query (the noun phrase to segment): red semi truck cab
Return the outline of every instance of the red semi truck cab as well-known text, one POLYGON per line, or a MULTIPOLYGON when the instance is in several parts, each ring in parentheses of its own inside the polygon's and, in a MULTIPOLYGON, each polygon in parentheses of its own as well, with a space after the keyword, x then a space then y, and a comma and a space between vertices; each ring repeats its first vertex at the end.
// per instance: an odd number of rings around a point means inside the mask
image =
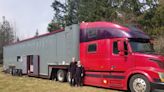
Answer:
POLYGON ((133 92, 149 92, 154 89, 164 89, 164 56, 155 53, 153 46, 150 41, 150 37, 144 33, 144 32, 137 28, 132 26, 126 27, 108 22, 84 22, 86 23, 81 23, 80 28, 80 59, 83 66, 85 70, 85 73, 84 84, 96 86, 116 89, 125 90, 129 89, 133 92))

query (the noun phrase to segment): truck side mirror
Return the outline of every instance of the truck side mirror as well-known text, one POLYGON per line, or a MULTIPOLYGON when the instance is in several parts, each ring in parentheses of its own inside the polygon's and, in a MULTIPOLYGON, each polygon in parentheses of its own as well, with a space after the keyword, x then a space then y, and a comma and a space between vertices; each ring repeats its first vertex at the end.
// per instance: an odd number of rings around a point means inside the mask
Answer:
POLYGON ((124 56, 125 54, 124 45, 123 41, 118 41, 118 46, 119 54, 120 56, 124 56))

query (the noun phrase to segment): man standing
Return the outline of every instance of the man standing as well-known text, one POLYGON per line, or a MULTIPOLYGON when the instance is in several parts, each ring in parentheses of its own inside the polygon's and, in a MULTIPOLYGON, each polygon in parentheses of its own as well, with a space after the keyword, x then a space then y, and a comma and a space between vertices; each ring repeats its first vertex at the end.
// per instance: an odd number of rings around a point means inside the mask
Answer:
POLYGON ((72 62, 71 62, 69 67, 70 77, 71 78, 70 83, 71 86, 75 86, 75 75, 77 64, 77 63, 74 57, 72 58, 72 62))

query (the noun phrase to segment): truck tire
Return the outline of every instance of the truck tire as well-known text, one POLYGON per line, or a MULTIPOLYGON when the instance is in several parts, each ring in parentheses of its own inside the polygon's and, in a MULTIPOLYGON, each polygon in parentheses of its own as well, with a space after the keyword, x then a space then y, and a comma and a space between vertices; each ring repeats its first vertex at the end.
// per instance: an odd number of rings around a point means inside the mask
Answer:
POLYGON ((67 72, 67 82, 71 83, 69 82, 71 82, 71 76, 70 72, 67 72))
POLYGON ((129 87, 131 92, 151 92, 150 83, 146 77, 142 75, 138 74, 137 74, 133 76, 132 76, 130 80, 129 87))
POLYGON ((66 71, 62 70, 58 70, 57 73, 57 80, 60 82, 64 82, 66 78, 66 71))

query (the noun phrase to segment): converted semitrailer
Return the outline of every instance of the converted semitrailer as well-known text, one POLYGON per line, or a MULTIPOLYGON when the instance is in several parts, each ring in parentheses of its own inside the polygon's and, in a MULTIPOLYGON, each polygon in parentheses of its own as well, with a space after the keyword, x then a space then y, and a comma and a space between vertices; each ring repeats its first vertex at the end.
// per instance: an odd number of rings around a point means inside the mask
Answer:
POLYGON ((150 37, 140 30, 136 28, 132 27, 126 27, 122 26, 109 22, 86 22, 79 25, 74 25, 67 27, 63 30, 58 31, 60 32, 55 32, 33 38, 18 42, 4 47, 4 67, 7 68, 10 66, 16 66, 16 68, 22 69, 24 73, 30 76, 45 77, 52 79, 57 78, 58 81, 69 81, 68 65, 70 62, 72 57, 74 57, 78 60, 80 60, 85 70, 84 84, 96 86, 101 87, 117 89, 124 90, 128 90, 128 89, 132 92, 149 92, 155 88, 160 89, 164 89, 164 56, 155 53, 150 41, 150 37))
POLYGON ((6 68, 10 66, 16 66, 17 69, 21 69, 23 70, 23 74, 27 74, 31 76, 35 76, 50 77, 48 76, 51 71, 52 70, 48 70, 48 66, 55 65, 69 65, 70 61, 71 63, 71 58, 74 57, 78 60, 79 58, 79 25, 75 25, 77 24, 67 27, 63 30, 58 30, 54 32, 46 34, 32 38, 28 39, 15 43, 9 45, 4 47, 4 67, 6 68))

